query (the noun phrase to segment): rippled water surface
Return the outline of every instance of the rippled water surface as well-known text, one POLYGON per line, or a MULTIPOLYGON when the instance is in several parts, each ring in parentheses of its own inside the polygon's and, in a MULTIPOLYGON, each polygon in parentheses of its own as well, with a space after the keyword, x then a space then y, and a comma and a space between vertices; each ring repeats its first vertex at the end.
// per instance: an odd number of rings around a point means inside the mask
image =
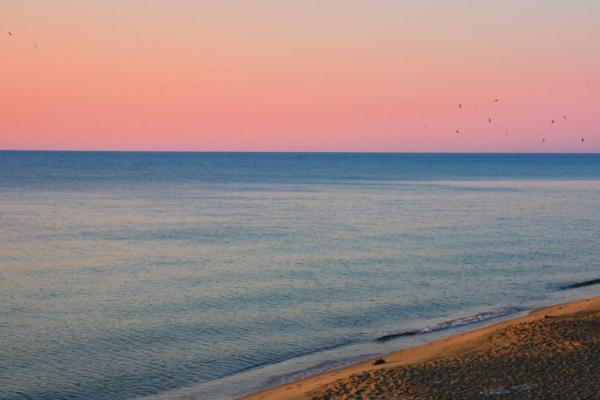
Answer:
MULTIPOLYGON (((224 398, 349 361, 358 354, 369 355, 428 339, 414 337, 523 309, 548 301, 564 285, 598 277, 600 269, 600 155, 491 155, 71 153, 0 152, 0 399, 127 399, 143 397, 174 398, 224 398), (383 336, 407 333, 405 342, 375 341, 383 336)), ((573 298, 599 291, 592 286, 568 291, 573 298)))

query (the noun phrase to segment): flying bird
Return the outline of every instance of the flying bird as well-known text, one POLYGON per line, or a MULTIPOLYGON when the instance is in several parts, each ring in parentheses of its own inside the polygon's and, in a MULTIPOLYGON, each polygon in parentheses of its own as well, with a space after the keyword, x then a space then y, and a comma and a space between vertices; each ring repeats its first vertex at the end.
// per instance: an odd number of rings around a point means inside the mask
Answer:
POLYGON ((488 123, 491 123, 492 122, 492 118, 490 116, 488 119, 488 123))
POLYGON ((546 139, 544 137, 542 140, 542 143, 545 143, 546 139))
POLYGON ((564 115, 562 116, 564 120, 568 120, 567 119, 566 115, 564 115))
POLYGON ((8 35, 11 36, 13 35, 12 32, 8 32, 8 35))
POLYGON ((555 122, 555 120, 551 120, 551 124, 554 124, 555 122))
POLYGON ((499 102, 499 99, 496 98, 494 101, 495 103, 499 102))
POLYGON ((583 143, 584 142, 584 138, 581 138, 581 142, 583 143))
POLYGON ((455 132, 457 133, 455 134, 460 134, 460 130, 458 129, 457 128, 455 132))
POLYGON ((463 110, 462 109, 462 105, 460 102, 458 105, 459 109, 463 110))

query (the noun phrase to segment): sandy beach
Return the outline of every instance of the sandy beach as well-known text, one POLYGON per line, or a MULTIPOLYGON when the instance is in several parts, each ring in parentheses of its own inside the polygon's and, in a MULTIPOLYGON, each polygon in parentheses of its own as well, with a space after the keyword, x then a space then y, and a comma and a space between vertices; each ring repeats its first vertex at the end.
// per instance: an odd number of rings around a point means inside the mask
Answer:
POLYGON ((588 299, 537 309, 524 316, 387 355, 376 360, 371 360, 243 397, 244 400, 408 399, 485 399, 494 398, 545 399, 549 398, 572 399, 600 399, 600 296, 588 299))

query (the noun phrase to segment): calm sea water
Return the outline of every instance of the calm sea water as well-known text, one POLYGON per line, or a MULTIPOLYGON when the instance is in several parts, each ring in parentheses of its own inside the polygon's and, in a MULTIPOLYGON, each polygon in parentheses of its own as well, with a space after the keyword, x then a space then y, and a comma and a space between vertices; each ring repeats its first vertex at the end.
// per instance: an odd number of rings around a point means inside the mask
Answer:
POLYGON ((561 292, 560 286, 600 277, 600 155, 287 154, 0 152, 0 399, 40 399, 225 398, 446 334, 541 304, 599 293, 597 286, 561 292), (379 342, 375 339, 404 332, 419 333, 379 342))

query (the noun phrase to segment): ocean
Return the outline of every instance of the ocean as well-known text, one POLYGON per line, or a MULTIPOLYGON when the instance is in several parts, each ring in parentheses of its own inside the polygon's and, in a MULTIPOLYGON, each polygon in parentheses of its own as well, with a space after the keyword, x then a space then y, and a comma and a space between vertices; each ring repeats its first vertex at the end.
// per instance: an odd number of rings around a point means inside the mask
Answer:
POLYGON ((0 399, 225 399, 525 312, 532 307, 600 294, 597 285, 564 290, 568 285, 600 277, 600 154, 399 154, 37 152, 4 151, 0 153, 0 399))

